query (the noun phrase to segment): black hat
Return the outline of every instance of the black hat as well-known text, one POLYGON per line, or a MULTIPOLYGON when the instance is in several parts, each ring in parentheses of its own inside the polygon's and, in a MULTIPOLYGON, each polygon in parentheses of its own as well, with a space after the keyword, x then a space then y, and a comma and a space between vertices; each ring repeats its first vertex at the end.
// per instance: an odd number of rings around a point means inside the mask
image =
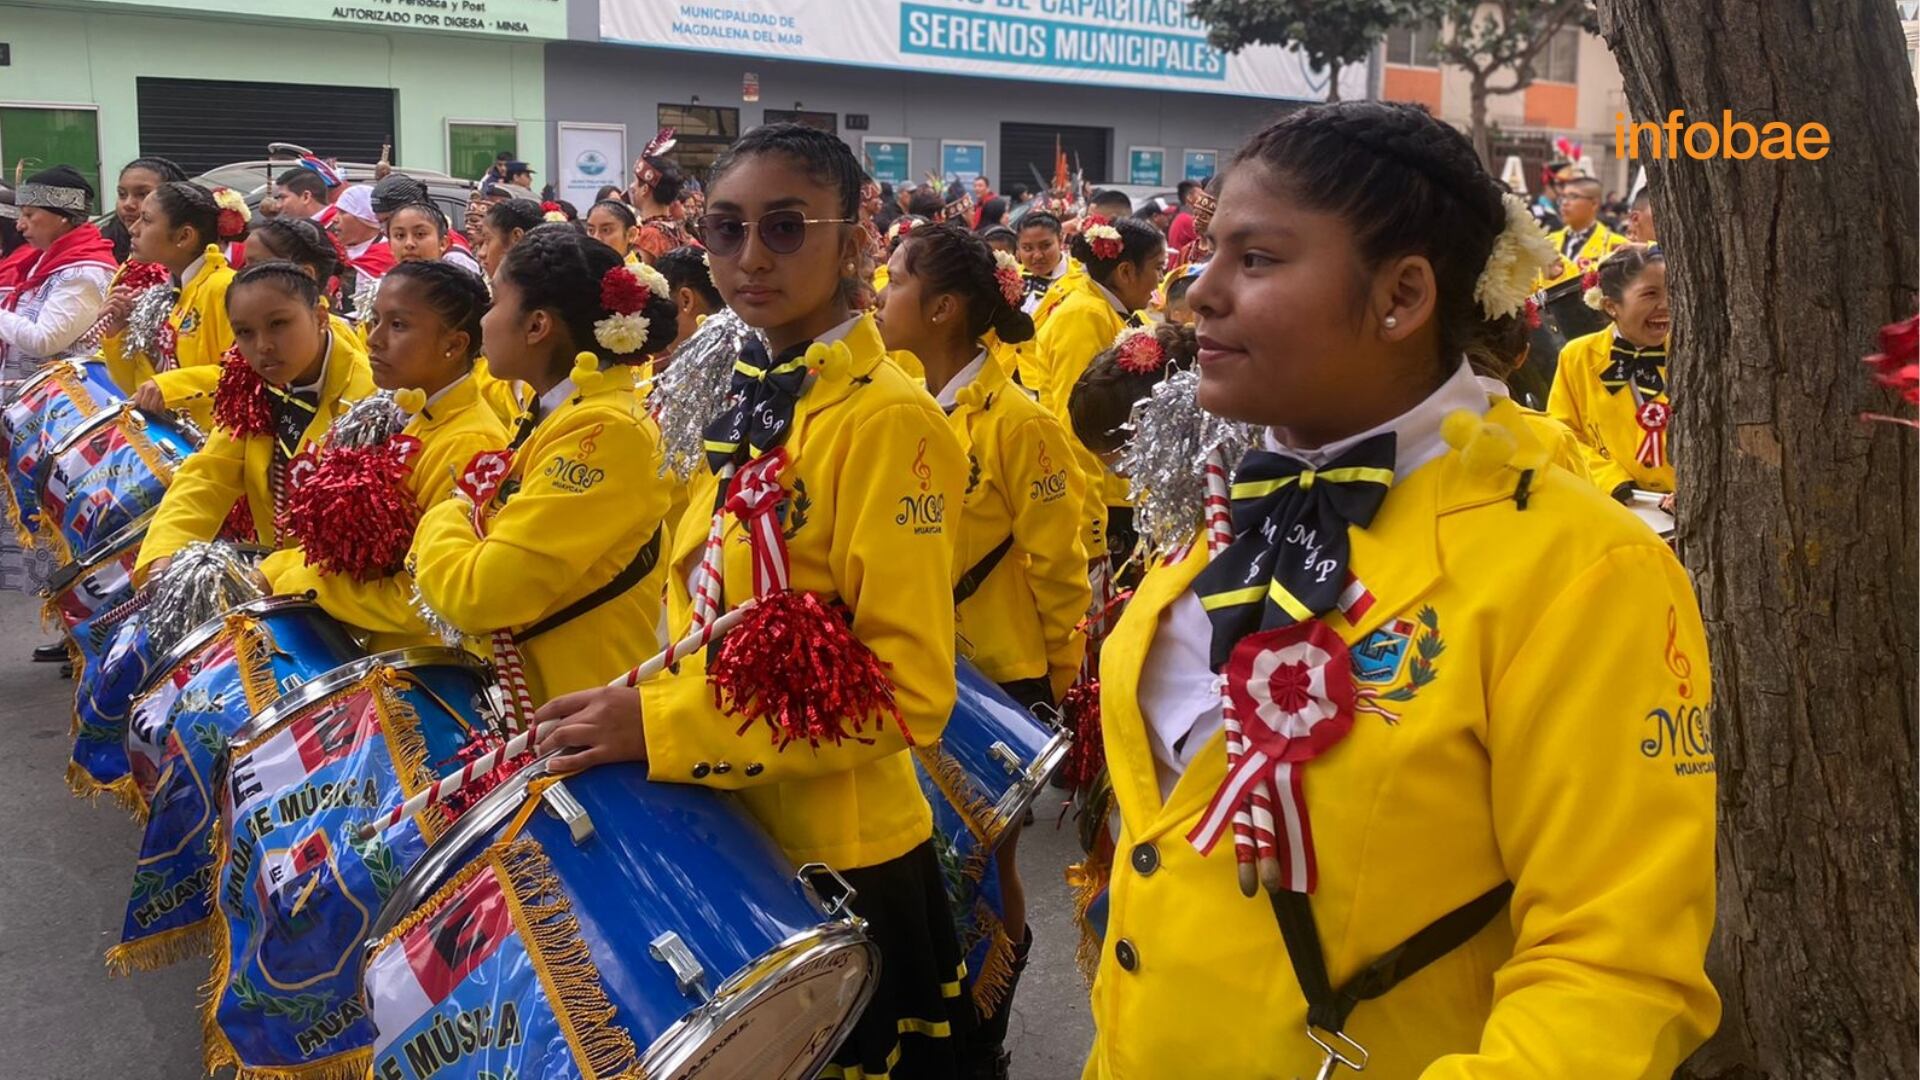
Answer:
POLYGON ((57 211, 72 217, 84 217, 90 209, 94 195, 94 188, 76 169, 66 165, 57 165, 31 175, 15 192, 15 204, 20 207, 35 207, 57 211))
POLYGON ((532 174, 534 170, 527 162, 520 160, 513 160, 508 162, 504 168, 505 175, 509 177, 522 173, 532 174))
POLYGON ((407 205, 427 201, 428 190, 425 184, 413 176, 395 172, 375 183, 371 196, 372 207, 376 214, 390 214, 407 205))

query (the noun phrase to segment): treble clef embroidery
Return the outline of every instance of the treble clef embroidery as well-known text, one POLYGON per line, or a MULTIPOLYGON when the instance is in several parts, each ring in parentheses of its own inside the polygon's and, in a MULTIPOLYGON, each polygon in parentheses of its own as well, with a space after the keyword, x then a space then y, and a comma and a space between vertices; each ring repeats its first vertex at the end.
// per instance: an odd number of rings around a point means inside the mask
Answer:
POLYGON ((1677 642, 1678 626, 1677 608, 1670 605, 1667 620, 1668 635, 1665 647, 1665 662, 1668 669, 1679 681, 1678 693, 1681 698, 1686 699, 1691 697, 1691 662, 1687 655, 1679 649, 1677 642))
POLYGON ((921 492, 930 491, 932 471, 925 459, 928 444, 927 439, 923 437, 919 441, 915 457, 911 467, 912 472, 918 479, 921 492))

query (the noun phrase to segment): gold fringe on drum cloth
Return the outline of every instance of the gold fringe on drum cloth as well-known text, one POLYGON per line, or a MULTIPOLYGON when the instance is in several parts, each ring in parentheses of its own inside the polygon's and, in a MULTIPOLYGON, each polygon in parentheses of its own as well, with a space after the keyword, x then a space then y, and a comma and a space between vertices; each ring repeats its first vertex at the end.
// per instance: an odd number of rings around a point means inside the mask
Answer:
POLYGON ((986 822, 990 820, 995 808, 992 802, 978 792, 959 764, 937 744, 913 747, 913 753, 928 776, 966 823, 977 844, 962 871, 972 880, 978 881, 993 853, 987 846, 986 822))
POLYGON ((70 759, 65 772, 66 784, 71 794, 78 798, 97 803, 103 797, 128 814, 136 824, 145 825, 149 816, 149 807, 131 774, 110 782, 103 783, 94 777, 79 763, 70 759))
MULTIPOLYGON (((975 977, 970 999, 981 1018, 994 1017, 1003 1003, 1014 976, 1014 944, 1008 935, 1000 918, 983 899, 976 899, 974 914, 980 925, 992 927, 992 940, 982 961, 981 969, 975 977)), ((962 942, 962 956, 970 956, 972 943, 962 942)))
MULTIPOLYGON (((428 750, 417 712, 397 691, 411 679, 394 668, 380 666, 367 678, 373 689, 382 732, 387 742, 401 788, 403 801, 434 784, 439 779, 428 760, 428 750)), ((430 808, 414 817, 416 825, 429 845, 439 838, 446 820, 439 808, 430 808)))
MULTIPOLYGON (((210 904, 210 914, 201 920, 146 938, 116 944, 107 950, 104 959, 110 975, 123 978, 137 971, 155 971, 195 957, 208 958, 212 952, 217 938, 215 926, 219 921, 218 904, 210 904)), ((210 803, 207 811, 214 816, 208 843, 212 851, 224 850, 224 832, 216 807, 210 803)), ((216 889, 210 881, 209 891, 216 889)))

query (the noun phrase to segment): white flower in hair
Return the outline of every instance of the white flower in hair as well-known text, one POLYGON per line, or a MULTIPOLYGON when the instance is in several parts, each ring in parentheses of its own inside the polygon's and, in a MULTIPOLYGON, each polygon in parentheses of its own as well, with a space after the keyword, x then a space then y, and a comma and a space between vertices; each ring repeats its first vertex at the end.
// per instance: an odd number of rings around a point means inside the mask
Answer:
POLYGON ((650 321, 643 315, 635 313, 611 315, 594 323, 595 340, 610 352, 617 355, 627 355, 640 352, 645 345, 650 327, 650 321))
POLYGON ((644 262, 637 266, 629 268, 632 273, 653 296, 660 298, 668 298, 671 293, 671 287, 667 279, 654 267, 644 262))
POLYGON ((994 249, 996 283, 1005 301, 1009 306, 1019 307, 1024 296, 1024 282, 1020 264, 1011 254, 994 249))
POLYGON ((1489 319, 1510 315, 1522 309, 1539 275, 1556 257, 1552 246, 1527 209, 1525 202, 1516 195, 1506 194, 1502 198, 1506 221, 1474 289, 1474 296, 1489 319))
POLYGON ((244 197, 238 192, 230 188, 221 187, 214 190, 213 195, 217 207, 222 210, 229 210, 238 214, 243 223, 250 222, 252 215, 244 197))
POLYGON ((1583 302, 1589 307, 1597 311, 1604 311, 1605 294, 1598 285, 1587 287, 1582 294, 1583 302))

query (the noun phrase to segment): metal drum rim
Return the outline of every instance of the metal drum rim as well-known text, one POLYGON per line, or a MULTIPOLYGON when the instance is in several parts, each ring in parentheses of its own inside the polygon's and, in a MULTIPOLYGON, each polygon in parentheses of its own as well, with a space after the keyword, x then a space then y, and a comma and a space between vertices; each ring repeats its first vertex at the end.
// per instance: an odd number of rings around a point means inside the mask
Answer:
POLYGON ((130 542, 144 539, 144 534, 159 510, 157 506, 144 512, 139 516, 97 543, 73 562, 51 574, 41 593, 47 597, 58 596, 86 574, 105 565, 130 542))
POLYGON ((549 774, 548 761, 560 751, 553 751, 504 779, 471 807, 434 841, 402 878, 401 883, 382 906, 363 946, 363 963, 371 958, 378 944, 410 913, 419 907, 441 887, 472 848, 523 803, 532 780, 549 774))
POLYGON ((307 595, 273 595, 249 600, 203 621, 186 634, 159 662, 135 693, 136 697, 143 695, 158 684, 171 671, 220 632, 229 616, 240 613, 256 615, 302 606, 323 612, 317 602, 307 595))
POLYGON ((776 976, 784 970, 845 949, 858 949, 866 958, 856 1004, 839 1023, 837 1035, 825 1049, 829 1057, 855 1025, 878 986, 878 947, 865 933, 863 920, 852 917, 821 924, 797 934, 757 957, 754 962, 722 983, 710 999, 695 1007, 669 1027, 640 1055, 639 1072, 648 1077, 670 1077, 704 1046, 720 1028, 740 1016, 781 985, 776 976))
POLYGON ((305 682, 258 713, 234 734, 228 743, 235 748, 235 757, 242 755, 241 746, 257 740, 297 712, 360 681, 374 670, 382 667, 401 670, 427 666, 448 665, 464 666, 475 672, 484 672, 484 664, 463 650, 439 646, 412 646, 357 658, 336 666, 325 673, 305 682))
MULTIPOLYGON (((66 367, 70 375, 84 376, 85 372, 85 361, 72 358, 64 358, 46 364, 23 381, 15 392, 13 401, 37 388, 42 382, 52 378, 58 369, 66 367)), ((98 361, 105 364, 103 359, 98 361)))
POLYGON ((995 806, 988 828, 989 833, 997 842, 1038 796, 1053 773, 1059 768, 1070 748, 1071 735, 1056 731, 1020 778, 1011 785, 995 806))

